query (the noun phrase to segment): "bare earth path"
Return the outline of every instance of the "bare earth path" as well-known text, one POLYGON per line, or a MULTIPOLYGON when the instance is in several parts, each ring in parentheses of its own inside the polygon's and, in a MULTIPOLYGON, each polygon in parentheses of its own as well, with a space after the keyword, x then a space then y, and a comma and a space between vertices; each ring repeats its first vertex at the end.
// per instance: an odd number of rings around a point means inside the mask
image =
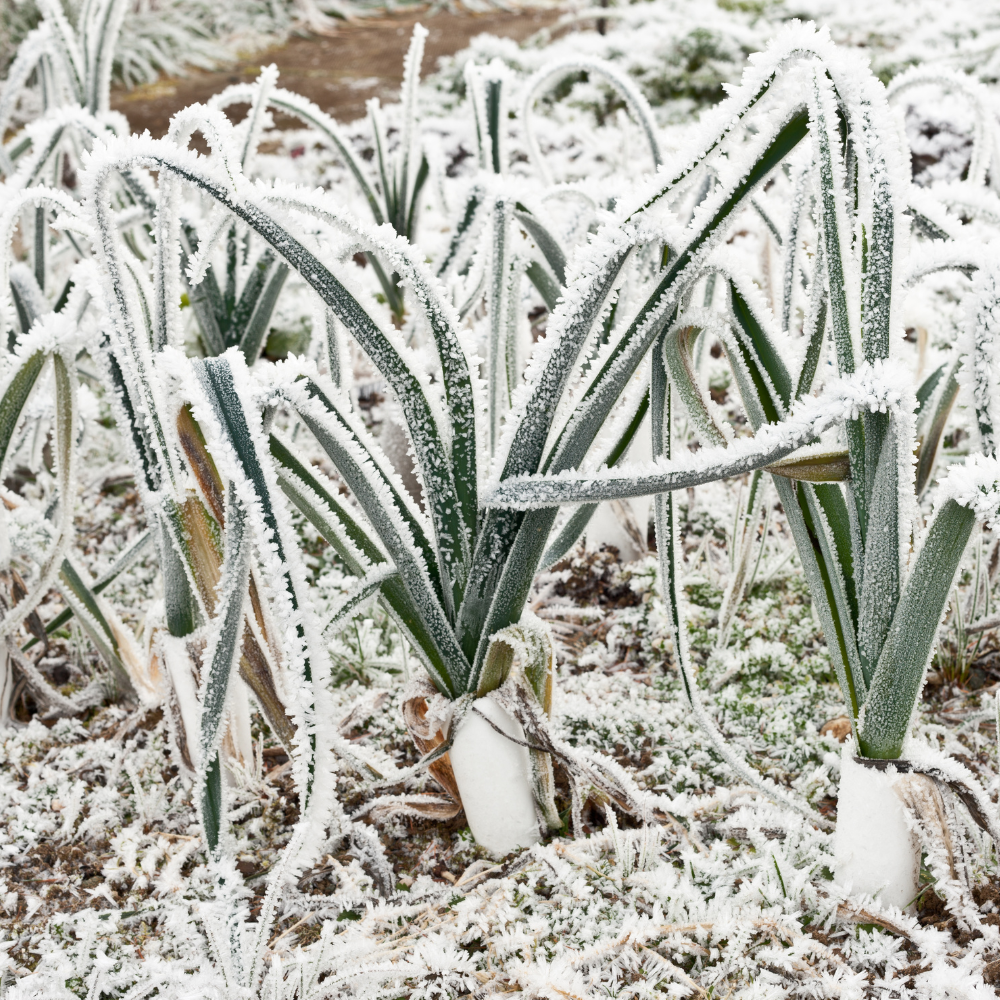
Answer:
POLYGON ((305 95, 340 121, 351 121, 365 114, 365 101, 374 96, 386 101, 395 98, 402 79, 403 60, 414 24, 420 22, 429 30, 422 70, 424 74, 435 71, 439 57, 459 51, 476 35, 486 32, 521 41, 557 19, 559 11, 543 11, 436 14, 405 12, 343 24, 333 36, 293 37, 283 46, 257 53, 225 69, 212 72, 193 70, 187 77, 169 78, 129 91, 118 89, 112 93, 112 107, 126 115, 133 131, 149 130, 154 137, 163 136, 174 112, 194 102, 202 102, 230 84, 254 79, 261 66, 274 62, 281 72, 281 86, 305 95))

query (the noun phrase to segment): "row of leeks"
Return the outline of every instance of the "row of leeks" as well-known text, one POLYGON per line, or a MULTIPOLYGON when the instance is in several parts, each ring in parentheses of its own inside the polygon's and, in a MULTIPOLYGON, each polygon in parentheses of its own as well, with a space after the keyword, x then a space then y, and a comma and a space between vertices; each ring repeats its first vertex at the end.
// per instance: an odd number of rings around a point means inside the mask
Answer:
MULTIPOLYGON (((548 67, 523 85, 525 123, 537 96, 569 72, 589 71, 617 87, 646 134, 655 171, 629 192, 590 203, 595 232, 575 249, 565 246, 545 204, 554 191, 506 172, 504 133, 513 74, 498 65, 468 69, 469 101, 481 158, 448 246, 432 270, 420 248, 417 209, 428 172, 415 111, 423 33, 417 30, 406 67, 404 138, 393 159, 373 107, 378 179, 373 179, 335 122, 308 102, 277 87, 275 71, 177 114, 165 139, 129 136, 99 106, 56 109, 5 149, 8 197, 0 222, 8 235, 27 211, 35 219, 34 268, 3 259, 0 308, 12 341, 0 407, 0 457, 14 454, 28 401, 54 371, 58 483, 48 551, 33 554, 37 574, 0 623, 11 637, 54 584, 106 659, 126 694, 171 702, 211 852, 226 851, 222 742, 249 690, 293 760, 304 808, 291 855, 305 856, 335 804, 333 773, 346 764, 376 787, 393 775, 340 738, 328 721, 329 666, 292 512, 306 516, 358 581, 336 611, 339 622, 378 595, 440 694, 469 714, 479 700, 516 686, 524 731, 536 724, 529 780, 544 825, 558 828, 543 718, 550 706, 553 656, 547 631, 525 611, 535 574, 573 548, 599 502, 652 494, 663 592, 686 699, 730 766, 778 800, 811 814, 810 808, 762 779, 724 740, 699 699, 687 651, 673 491, 729 477, 772 475, 838 673, 860 757, 892 761, 902 755, 938 625, 975 520, 995 517, 992 378, 994 265, 966 243, 947 206, 912 189, 885 91, 862 65, 809 27, 785 29, 679 151, 664 157, 650 109, 628 80, 592 60, 548 67), (84 351, 96 364, 139 489, 163 578, 164 608, 156 640, 143 651, 87 578, 69 553, 74 490, 74 365, 84 351), (958 386, 958 361, 915 388, 896 371, 903 289, 941 267, 977 272, 978 322, 964 351, 984 453, 947 479, 928 530, 920 531, 918 497, 928 484, 958 386), (343 159, 375 224, 367 224, 330 192, 252 180, 253 159, 269 107, 296 115, 343 159), (345 333, 385 381, 403 418, 422 494, 408 489, 352 403, 345 333), (293 274, 329 317, 319 358, 258 363, 270 316, 293 274), (725 248, 746 212, 759 213, 785 252, 780 318, 776 319, 725 248), (753 435, 735 438, 700 382, 697 344, 709 336, 721 340, 753 435), (58 300, 47 278, 48 217, 79 258, 58 300), (525 359, 518 334, 528 284, 551 311, 545 336, 525 359), (281 429, 297 420, 349 490, 351 503, 281 429), (351 271, 358 252, 375 264, 390 316, 360 291, 351 271), (776 179, 794 189, 787 224, 773 222, 763 190, 776 179), (79 200, 58 187, 59 159, 81 149, 79 200), (681 412, 703 446, 696 454, 672 455, 681 412), (192 304, 203 356, 186 355, 184 299, 192 304), (484 315, 483 401, 469 323, 484 315), (627 464, 629 446, 649 427, 654 461, 627 464), (224 108, 250 99, 250 116, 234 128, 224 108), (198 130, 212 151, 204 158, 186 148, 198 130), (423 341, 417 349, 399 327, 407 316, 423 341), (805 315, 801 335, 792 327, 796 304, 805 315)), ((241 973, 249 984, 261 975, 260 943, 241 973)), ((453 734, 422 763, 441 758, 453 734)))

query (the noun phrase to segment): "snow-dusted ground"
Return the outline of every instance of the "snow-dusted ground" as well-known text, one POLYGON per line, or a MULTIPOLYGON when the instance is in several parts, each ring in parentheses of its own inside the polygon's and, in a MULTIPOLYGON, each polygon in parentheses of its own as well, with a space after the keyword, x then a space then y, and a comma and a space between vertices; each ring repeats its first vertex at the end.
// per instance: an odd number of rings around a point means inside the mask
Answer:
MULTIPOLYGON (((608 754, 630 771, 664 813, 662 826, 621 830, 607 826, 604 808, 587 803, 583 838, 557 837, 496 865, 472 843, 461 819, 445 825, 401 816, 381 818, 375 825, 394 871, 388 887, 378 861, 346 830, 331 829, 322 860, 285 888, 266 954, 290 976, 281 995, 293 996, 291 983, 326 973, 330 985, 307 995, 459 996, 517 989, 544 996, 656 995, 823 996, 988 996, 981 971, 998 953, 995 868, 982 838, 972 837, 983 937, 931 904, 920 920, 847 895, 832 879, 831 836, 796 814, 779 809, 734 782, 689 715, 671 666, 651 557, 624 568, 608 553, 574 560, 541 579, 536 605, 560 637, 562 650, 554 714, 558 734, 573 744, 608 754)), ((177 772, 159 713, 133 714, 108 706, 84 723, 65 719, 49 729, 36 720, 3 742, 3 904, 17 997, 124 995, 134 982, 178 996, 229 996, 207 933, 222 914, 213 897, 216 873, 206 862, 188 783, 177 772)), ((691 510, 690 613, 695 653, 723 730, 758 768, 834 817, 841 747, 819 727, 842 712, 839 692, 793 561, 782 559, 782 524, 777 514, 757 585, 740 611, 729 650, 713 656, 710 643, 726 568, 721 540, 698 543, 697 530, 723 532, 705 508, 691 510)), ((359 621, 332 650, 354 672, 337 689, 342 733, 363 748, 406 765, 415 759, 400 717, 405 661, 390 629, 378 617, 359 621)), ((253 772, 233 776, 232 818, 247 934, 261 908, 264 874, 287 841, 298 810, 287 768, 265 750, 253 772)), ((976 695, 946 706, 932 702, 918 736, 960 756, 994 786, 995 741, 974 724, 955 725, 956 714, 974 714, 976 695)), ((357 776, 343 772, 339 792, 349 811, 363 809, 357 776)), ((436 786, 424 778, 390 790, 420 793, 436 786)), ((569 811, 564 779, 558 805, 569 811)))

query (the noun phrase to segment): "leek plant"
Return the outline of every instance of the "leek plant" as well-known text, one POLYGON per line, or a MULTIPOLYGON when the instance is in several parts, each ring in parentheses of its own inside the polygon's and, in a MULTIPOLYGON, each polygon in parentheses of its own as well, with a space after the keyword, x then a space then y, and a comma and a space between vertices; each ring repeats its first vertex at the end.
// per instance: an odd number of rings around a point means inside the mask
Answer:
MULTIPOLYGON (((769 111, 772 131, 759 130, 759 154, 734 169, 746 181, 774 168, 800 144, 798 178, 815 205, 816 251, 802 344, 788 343, 789 298, 783 304, 784 330, 780 329, 758 289, 746 282, 722 252, 706 253, 692 241, 708 220, 724 222, 736 208, 719 161, 707 195, 684 231, 661 226, 666 264, 654 302, 665 300, 677 269, 686 268, 684 296, 674 293, 669 319, 657 330, 651 382, 655 448, 662 460, 651 468, 558 476, 524 475, 508 483, 498 477, 487 496, 490 506, 538 511, 556 503, 576 503, 657 493, 665 583, 672 605, 677 603, 674 531, 670 491, 756 468, 771 471, 820 615, 863 756, 898 758, 944 607, 977 512, 957 495, 941 502, 907 579, 905 571, 918 494, 927 486, 959 374, 939 368, 917 389, 887 367, 900 326, 896 317, 904 287, 938 268, 975 269, 983 255, 940 242, 949 232, 933 221, 942 212, 912 195, 882 89, 818 36, 797 40, 795 73, 805 89, 804 103, 769 111), (698 335, 707 333, 721 338, 754 437, 732 439, 696 377, 692 348, 698 335), (682 404, 704 447, 695 457, 670 461, 670 411, 677 401, 682 404), (837 376, 812 396, 827 332, 837 376), (786 458, 836 425, 843 437, 801 456, 786 458), (694 293, 700 280, 710 300, 725 298, 722 311, 707 310, 694 293), (928 429, 917 446, 914 416, 928 429), (905 253, 912 229, 915 246, 905 253), (909 457, 917 449, 916 470, 909 457)), ((782 45, 777 41, 724 111, 743 122, 775 84, 782 45)), ((786 275, 794 279, 802 252, 798 246, 807 198, 798 194, 786 238, 786 275)), ((992 455, 991 394, 982 382, 977 382, 977 409, 985 450, 992 455)), ((991 311, 982 305, 976 349, 964 357, 973 368, 993 336, 991 311)), ((642 311, 633 323, 652 347, 652 324, 642 311)), ((609 373, 629 342, 624 336, 605 365, 609 373)), ((725 133, 711 136, 713 150, 724 142, 725 133)))
MULTIPOLYGON (((670 219, 648 222, 656 194, 641 199, 644 229, 662 240, 664 265, 655 291, 612 345, 543 470, 491 480, 485 503, 541 519, 558 505, 657 494, 655 511, 662 584, 685 695, 717 747, 745 779, 767 787, 725 744, 700 704, 686 643, 673 491, 757 469, 770 472, 793 537, 852 721, 852 752, 877 770, 921 771, 959 794, 999 845, 1000 832, 985 795, 968 773, 907 740, 941 619, 977 518, 992 524, 996 517, 995 401, 996 269, 982 249, 961 240, 960 226, 940 202, 911 188, 903 148, 881 85, 822 38, 797 29, 776 40, 699 139, 705 155, 686 149, 679 158, 698 201, 686 229, 670 219), (608 380, 651 348, 650 402, 655 463, 646 467, 574 471, 558 461, 560 447, 583 423, 608 380), (947 363, 916 387, 902 365, 900 308, 905 288, 940 269, 979 272, 968 331, 947 363), (767 197, 749 202, 784 250, 783 299, 773 315, 760 290, 742 277, 737 259, 702 234, 723 235, 745 201, 734 196, 736 185, 761 180, 787 159, 791 209, 786 226, 777 227, 767 197), (932 481, 940 443, 962 379, 969 382, 982 451, 943 477, 926 531, 919 522, 918 499, 932 481), (721 340, 753 437, 733 435, 696 372, 699 337, 721 340), (671 455, 678 403, 703 447, 694 455, 671 455), (726 148, 740 126, 757 117, 756 136, 745 150, 726 148), (795 304, 805 315, 801 338, 789 330, 795 304), (781 76, 797 84, 777 98, 781 76), (803 258, 803 238, 812 247, 811 262, 803 258)), ((982 182, 992 143, 979 136, 977 175, 982 182)), ((751 517, 758 482, 755 472, 744 517, 751 517)))
MULTIPOLYGON (((330 805, 333 752, 375 781, 379 771, 356 757, 322 720, 329 665, 307 590, 290 503, 316 525, 358 580, 328 630, 377 592, 424 663, 438 690, 451 700, 490 692, 515 669, 541 711, 551 703, 552 648, 544 634, 521 618, 523 595, 491 615, 487 599, 499 554, 481 533, 492 514, 477 503, 480 434, 471 352, 445 291, 403 238, 365 227, 326 194, 280 185, 255 185, 247 176, 266 108, 284 99, 267 69, 254 88, 247 123, 235 129, 222 112, 233 91, 209 107, 192 107, 176 116, 165 139, 92 137, 79 185, 82 203, 57 187, 31 185, 19 166, 2 218, 6 247, 26 208, 43 210, 79 257, 56 304, 51 303, 45 219, 36 224, 34 270, 5 256, 0 277, 4 329, 10 332, 0 454, 9 459, 24 441, 25 421, 46 425, 26 404, 46 388, 49 366, 56 376, 58 519, 48 549, 24 553, 38 568, 31 586, 2 619, 6 632, 15 632, 56 582, 68 607, 45 626, 50 632, 75 615, 115 673, 120 690, 135 701, 166 701, 181 759, 197 774, 199 807, 211 851, 225 847, 223 757, 247 753, 249 688, 276 737, 293 753, 305 804, 302 838, 317 828, 315 815, 330 805), (68 553, 73 505, 74 359, 92 359, 124 439, 150 528, 103 579, 91 582, 68 553), (359 418, 339 377, 340 329, 346 329, 388 381, 406 418, 424 494, 411 497, 359 418), (286 274, 294 269, 330 312, 325 375, 304 359, 249 373, 286 274), (422 313, 429 344, 437 353, 435 384, 419 355, 352 290, 351 261, 358 249, 379 258, 404 279, 422 313), (165 603, 142 649, 99 594, 148 543, 157 546, 165 603), (327 453, 358 506, 344 505, 335 486, 300 456, 280 428, 290 412, 327 453), (190 301, 200 335, 196 359, 185 355, 185 301, 190 301), (214 149, 206 160, 185 148, 197 129, 214 149), (215 207, 199 213, 185 188, 215 207), (225 278, 215 277, 222 242, 225 278)), ((535 786, 549 825, 556 826, 549 757, 535 747, 535 786)), ((628 800, 628 781, 596 765, 590 781, 628 800)), ((42 681, 37 685, 55 711, 79 712, 82 702, 61 700, 42 681)), ((25 652, 9 646, 16 667, 34 679, 25 652)), ((622 441, 630 441, 638 422, 628 413, 622 441)), ((526 593, 533 570, 517 586, 526 593)))
MULTIPOLYGON (((42 0, 37 4, 43 16, 41 23, 26 37, 10 67, 0 101, 0 136, 6 132, 23 90, 31 78, 35 78, 41 95, 43 112, 60 107, 76 105, 93 116, 108 113, 111 76, 115 46, 128 5, 126 0, 86 0, 78 12, 75 31, 57 0, 42 0)), ((5 150, 0 156, 0 167, 8 174, 11 160, 28 148, 30 138, 26 136, 12 149, 13 157, 5 150)))

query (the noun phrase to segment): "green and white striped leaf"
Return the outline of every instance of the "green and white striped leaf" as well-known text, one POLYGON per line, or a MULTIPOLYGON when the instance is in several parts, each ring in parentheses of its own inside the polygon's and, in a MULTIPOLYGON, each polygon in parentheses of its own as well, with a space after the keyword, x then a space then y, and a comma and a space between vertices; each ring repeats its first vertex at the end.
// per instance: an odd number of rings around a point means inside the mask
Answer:
POLYGON ((453 270, 460 268, 471 256, 472 239, 478 230, 486 197, 486 188, 480 184, 476 184, 470 189, 462 214, 455 227, 448 249, 437 268, 436 273, 439 278, 443 278, 453 270))
POLYGON ((437 350, 445 395, 446 417, 443 428, 424 394, 428 391, 412 373, 420 368, 407 349, 376 327, 354 298, 345 305, 346 313, 334 311, 390 383, 400 403, 421 470, 424 488, 430 497, 443 572, 452 576, 456 604, 462 591, 469 547, 474 543, 478 520, 475 406, 468 356, 458 333, 458 319, 436 280, 401 239, 390 241, 343 213, 327 195, 313 194, 306 198, 272 198, 280 204, 299 206, 365 242, 378 252, 406 281, 429 326, 437 350))
MULTIPOLYGON (((252 365, 259 356, 267 335, 269 323, 281 291, 289 272, 288 265, 283 262, 278 262, 269 271, 266 284, 254 303, 252 312, 245 326, 240 333, 238 344, 248 364, 252 365)), ((234 332, 242 329, 235 320, 233 326, 234 332)))
POLYGON ((45 351, 37 350, 22 360, 9 380, 0 403, 0 473, 22 413, 47 359, 45 351))

